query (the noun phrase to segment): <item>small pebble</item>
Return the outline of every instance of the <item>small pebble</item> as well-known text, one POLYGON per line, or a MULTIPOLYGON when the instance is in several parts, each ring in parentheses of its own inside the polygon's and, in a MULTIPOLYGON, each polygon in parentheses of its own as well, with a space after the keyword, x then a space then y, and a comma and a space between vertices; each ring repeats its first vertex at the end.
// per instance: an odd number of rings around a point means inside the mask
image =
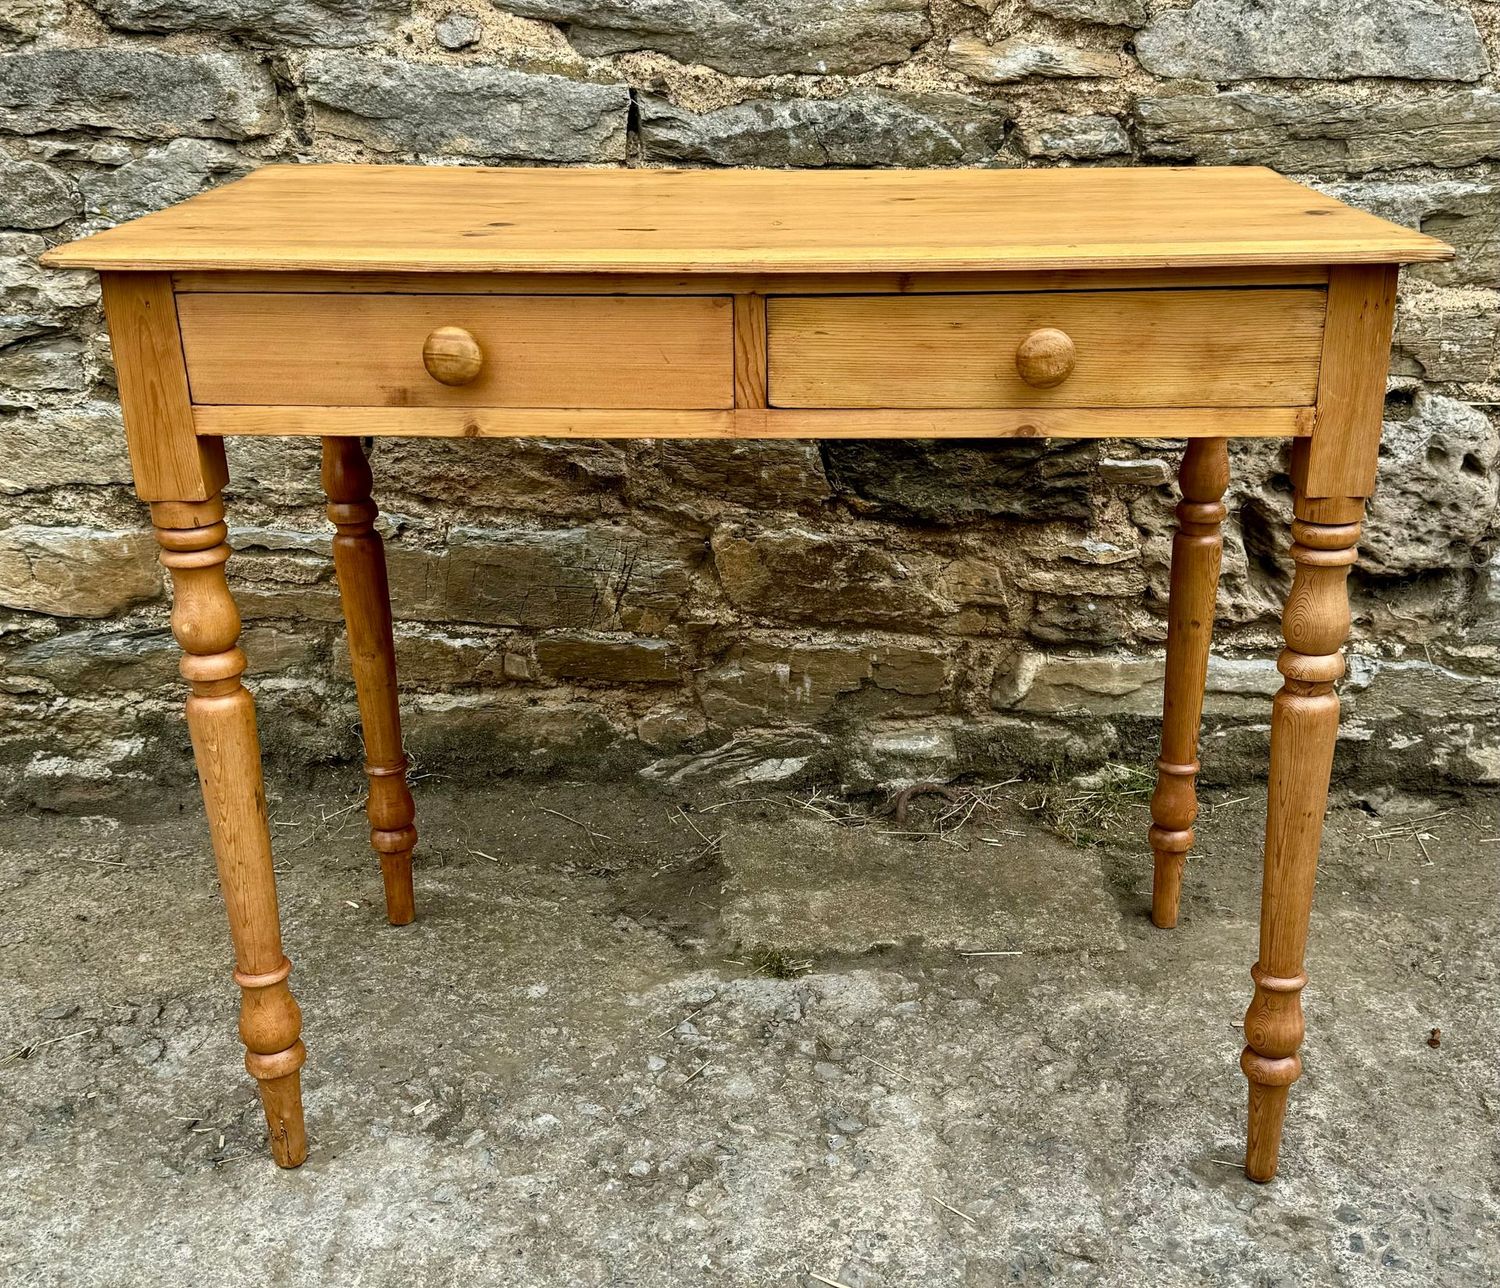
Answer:
POLYGON ((652 1055, 647 1058, 646 1065, 649 1071, 654 1072, 659 1072, 663 1070, 667 1067, 667 1061, 660 1056, 652 1055))
POLYGON ((825 1081, 835 1081, 843 1077, 843 1071, 838 1065, 823 1061, 814 1064, 813 1071, 814 1076, 825 1081))
POLYGON ((479 22, 470 15, 462 13, 449 13, 434 26, 434 34, 437 41, 442 47, 451 51, 458 51, 478 43, 482 35, 482 28, 479 22))

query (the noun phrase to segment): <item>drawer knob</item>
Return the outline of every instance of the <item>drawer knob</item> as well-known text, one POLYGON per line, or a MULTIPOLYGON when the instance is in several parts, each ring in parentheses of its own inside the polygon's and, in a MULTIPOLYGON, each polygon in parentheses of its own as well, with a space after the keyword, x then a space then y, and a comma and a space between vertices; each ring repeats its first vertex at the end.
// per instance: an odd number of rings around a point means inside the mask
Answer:
POLYGON ((1028 335, 1017 348, 1015 359, 1016 368, 1024 383, 1036 388, 1052 388, 1064 382, 1074 370, 1076 355, 1075 343, 1064 331, 1054 328, 1039 328, 1028 335))
POLYGON ((472 382, 480 373, 483 363, 483 352, 472 334, 458 326, 443 326, 433 330, 425 340, 422 354, 424 367, 435 380, 448 386, 461 386, 472 382))

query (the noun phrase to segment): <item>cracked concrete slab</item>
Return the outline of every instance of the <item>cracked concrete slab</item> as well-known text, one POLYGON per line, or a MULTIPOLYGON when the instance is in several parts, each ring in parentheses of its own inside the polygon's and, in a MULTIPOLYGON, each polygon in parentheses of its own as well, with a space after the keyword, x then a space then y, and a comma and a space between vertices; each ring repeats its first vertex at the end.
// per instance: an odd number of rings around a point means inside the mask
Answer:
POLYGON ((885 819, 860 828, 838 828, 820 820, 794 819, 728 826, 721 842, 725 881, 724 930, 737 943, 801 955, 862 953, 894 944, 976 952, 1116 951, 1124 947, 1119 928, 1120 914, 1107 888, 1098 851, 1077 849, 1011 815, 948 837, 924 837, 885 819))

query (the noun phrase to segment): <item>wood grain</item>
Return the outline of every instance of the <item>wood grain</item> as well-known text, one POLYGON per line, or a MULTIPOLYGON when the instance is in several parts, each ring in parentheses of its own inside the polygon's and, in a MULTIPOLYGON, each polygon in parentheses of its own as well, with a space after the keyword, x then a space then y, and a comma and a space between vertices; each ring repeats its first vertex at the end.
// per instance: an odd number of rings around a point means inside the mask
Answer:
POLYGON ((1330 274, 1326 266, 1309 264, 1236 267, 1200 266, 1174 269, 1022 270, 835 273, 786 272, 694 273, 429 272, 182 271, 170 275, 178 292, 442 294, 799 294, 850 293, 880 294, 1045 291, 1212 287, 1325 285, 1330 274))
POLYGON ((228 478, 222 443, 196 436, 174 297, 168 275, 155 273, 104 273, 100 282, 136 492, 144 500, 204 500, 216 496, 228 478))
POLYGON ((1316 871, 1339 721, 1339 700, 1333 686, 1346 670, 1341 648, 1351 627, 1346 577, 1355 559, 1360 523, 1325 524, 1306 521, 1304 497, 1296 496, 1292 526, 1295 577, 1283 611, 1282 628, 1286 644, 1277 663, 1285 681, 1273 702, 1270 767, 1258 962, 1252 972, 1256 989, 1245 1018, 1241 1066, 1250 1084, 1249 1119, 1245 1171, 1250 1180, 1265 1182, 1275 1176, 1289 1087, 1301 1074, 1299 1051, 1305 1029, 1300 997, 1307 980, 1304 963, 1316 871))
POLYGON ((244 295, 204 293, 178 297, 182 334, 193 398, 198 404, 465 407, 726 408, 732 405, 734 349, 730 300, 726 297, 557 297, 244 295), (462 328, 478 343, 484 362, 471 382, 451 387, 434 379, 423 363, 428 335, 441 328, 462 328))
POLYGON ((273 1158, 282 1167, 300 1166, 307 1154, 299 1072, 305 1060, 300 1011, 287 983, 292 966, 283 951, 271 844, 253 699, 240 680, 247 661, 238 644, 240 617, 225 580, 224 566, 230 555, 221 501, 216 496, 196 505, 167 501, 153 506, 153 526, 173 584, 172 631, 184 654, 180 670, 189 684, 187 718, 236 959, 235 980, 241 988, 240 1034, 246 1048, 245 1067, 258 1080, 273 1158))
POLYGON ((1182 874, 1185 860, 1194 843, 1193 824, 1198 811, 1194 780, 1199 770, 1198 745, 1223 547, 1221 526, 1227 511, 1222 499, 1230 478, 1227 439, 1195 439, 1188 445, 1179 473, 1181 500, 1176 508, 1177 527, 1172 546, 1161 750, 1151 808, 1152 824, 1147 835, 1154 855, 1152 922, 1160 928, 1174 928, 1178 919, 1182 874))
POLYGON ((47 253, 46 262, 59 266, 144 270, 668 272, 846 272, 1140 268, 1400 262, 1448 258, 1450 249, 1433 239, 1341 204, 1257 166, 905 171, 608 170, 322 165, 267 167, 181 204, 47 253))
POLYGON ((1383 417, 1386 375, 1389 371, 1398 274, 1393 266, 1339 268, 1330 273, 1326 330, 1317 396, 1317 427, 1304 460, 1300 483, 1307 497, 1367 498, 1374 490, 1383 417))
POLYGON ((624 439, 641 438, 951 438, 1015 437, 1102 438, 1294 437, 1312 433, 1313 408, 1060 408, 933 411, 758 410, 746 408, 729 411, 626 411, 477 408, 240 407, 199 406, 194 413, 200 435, 238 435, 468 437, 532 437, 624 439))
POLYGON ((1058 294, 875 297, 845 296, 771 298, 768 307, 770 399, 773 406, 898 408, 1082 406, 1289 406, 1311 404, 1316 393, 1325 297, 1317 287, 1281 290, 1093 292, 1058 294), (1065 331, 1076 353, 1070 375, 1052 388, 1034 388, 1017 368, 1017 352, 1033 332, 1065 331))
POLYGON ((372 479, 368 462, 358 439, 324 438, 321 479, 328 500, 327 513, 335 528, 333 556, 346 625, 349 653, 359 706, 369 792, 365 806, 371 829, 371 842, 381 864, 388 919, 392 925, 407 925, 415 918, 411 853, 417 841, 414 803, 407 781, 407 762, 402 742, 389 586, 383 542, 374 525, 379 512, 371 497, 372 479))
POLYGON ((768 404, 766 300, 759 294, 739 294, 734 297, 734 335, 735 339, 734 404, 740 408, 765 408, 768 404))

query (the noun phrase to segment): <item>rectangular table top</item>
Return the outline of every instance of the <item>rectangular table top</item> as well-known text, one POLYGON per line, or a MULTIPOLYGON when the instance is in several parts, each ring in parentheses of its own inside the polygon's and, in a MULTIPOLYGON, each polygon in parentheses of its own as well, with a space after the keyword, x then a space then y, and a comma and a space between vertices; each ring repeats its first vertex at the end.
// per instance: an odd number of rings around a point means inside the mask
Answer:
POLYGON ((1397 263, 1449 259, 1452 250, 1433 238, 1357 210, 1259 167, 817 171, 499 168, 343 165, 269 166, 168 209, 49 251, 43 261, 55 267, 172 271, 828 273, 1111 269, 1397 263))

